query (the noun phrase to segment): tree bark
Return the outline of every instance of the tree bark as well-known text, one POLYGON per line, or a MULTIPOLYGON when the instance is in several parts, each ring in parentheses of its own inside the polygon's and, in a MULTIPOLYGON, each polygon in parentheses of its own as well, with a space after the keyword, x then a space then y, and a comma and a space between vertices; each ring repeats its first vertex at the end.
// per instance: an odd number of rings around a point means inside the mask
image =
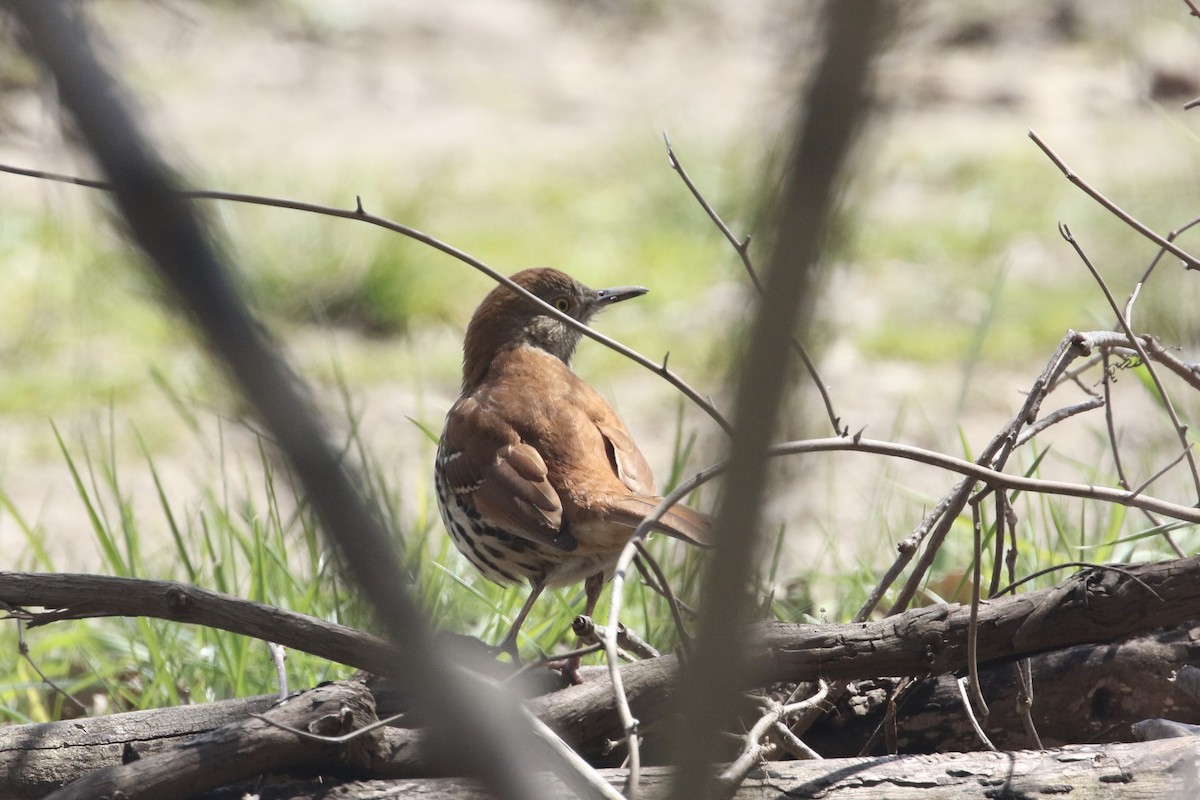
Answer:
POLYGON ((49 795, 54 800, 90 800, 100 797, 119 797, 129 800, 192 796, 203 791, 252 778, 266 772, 287 771, 364 774, 379 747, 380 734, 371 732, 342 745, 307 739, 278 726, 282 725, 323 736, 339 736, 375 721, 373 699, 361 680, 326 684, 287 699, 264 714, 272 722, 254 717, 226 725, 183 744, 128 763, 111 766, 95 771, 49 795))
MULTIPOLYGON (((1030 662, 1034 689, 1031 715, 1043 747, 1056 747, 1074 743, 1108 743, 1133 740, 1131 726, 1138 721, 1163 717, 1179 722, 1200 723, 1200 702, 1181 689, 1173 679, 1175 671, 1200 657, 1200 630, 1187 624, 1104 645, 1082 645, 1031 657, 1030 662)), ((891 752, 922 753, 977 750, 984 747, 966 717, 954 675, 943 675, 920 682, 899 697, 890 742, 881 727, 899 680, 879 679, 857 682, 853 691, 803 737, 805 742, 827 758, 891 752)), ((1014 661, 989 664, 980 670, 980 689, 992 713, 980 721, 987 736, 1001 750, 1037 748, 1025 729, 1017 707, 1018 680, 1014 661)))
POLYGON ((18 800, 43 797, 56 789, 100 769, 133 761, 188 741, 221 726, 247 719, 248 714, 265 712, 278 698, 273 695, 168 708, 131 712, 92 718, 0 728, 0 797, 18 800))

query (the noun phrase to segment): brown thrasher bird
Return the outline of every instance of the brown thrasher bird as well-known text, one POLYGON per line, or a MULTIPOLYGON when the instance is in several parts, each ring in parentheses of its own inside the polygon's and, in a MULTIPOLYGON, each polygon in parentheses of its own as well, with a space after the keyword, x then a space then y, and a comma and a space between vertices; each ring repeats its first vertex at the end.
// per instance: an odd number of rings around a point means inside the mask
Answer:
MULTIPOLYGON (((649 466, 620 418, 608 403, 568 367, 582 334, 502 284, 484 298, 468 324, 465 336, 461 395, 448 413, 435 463, 435 486, 442 518, 458 550, 490 580, 503 584, 528 580, 533 590, 498 649, 516 656, 517 633, 541 591, 586 580, 586 614, 590 615, 620 553, 641 521, 660 501, 649 466)), ((519 272, 510 279, 555 308, 585 324, 604 307, 647 293, 641 286, 592 290, 557 269, 539 268, 519 272)), ((678 504, 653 528, 690 543, 703 544, 708 541, 709 516, 678 504)), ((565 671, 577 681, 577 658, 565 671)))

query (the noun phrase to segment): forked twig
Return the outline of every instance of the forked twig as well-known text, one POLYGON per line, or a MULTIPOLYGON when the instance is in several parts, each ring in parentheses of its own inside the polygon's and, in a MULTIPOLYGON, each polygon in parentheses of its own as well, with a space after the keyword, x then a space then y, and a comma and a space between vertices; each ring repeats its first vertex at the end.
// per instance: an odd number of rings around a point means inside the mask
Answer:
MULTIPOLYGON (((706 199, 692 180, 675 153, 668 135, 664 132, 663 137, 671 167, 680 177, 692 195, 738 255, 749 278, 758 294, 762 295, 764 291, 762 283, 753 264, 749 254, 751 239, 749 235, 739 240, 717 212, 706 199)), ((799 338, 793 334, 790 338, 792 346, 802 361, 821 397, 827 414, 835 434, 845 436, 848 432, 848 426, 842 425, 840 416, 836 414, 828 387, 823 380, 815 363, 799 338)))
MULTIPOLYGON (((1200 471, 1192 454, 1186 427, 1180 420, 1173 403, 1146 350, 1142 343, 1132 330, 1125 316, 1099 272, 1066 225, 1060 223, 1059 229, 1062 236, 1073 248, 1097 282, 1116 317, 1119 324, 1145 366, 1150 377, 1179 438, 1189 465, 1198 501, 1200 501, 1200 471)), ((1172 543, 1180 558, 1185 555, 1172 543)))
POLYGON ((718 784, 728 797, 739 786, 753 767, 762 759, 765 749, 761 743, 763 738, 784 720, 808 710, 821 707, 829 695, 830 685, 824 681, 819 681, 817 692, 804 700, 793 703, 783 704, 773 701, 767 702, 767 710, 755 723, 745 737, 745 745, 741 753, 721 774, 718 779, 718 784))

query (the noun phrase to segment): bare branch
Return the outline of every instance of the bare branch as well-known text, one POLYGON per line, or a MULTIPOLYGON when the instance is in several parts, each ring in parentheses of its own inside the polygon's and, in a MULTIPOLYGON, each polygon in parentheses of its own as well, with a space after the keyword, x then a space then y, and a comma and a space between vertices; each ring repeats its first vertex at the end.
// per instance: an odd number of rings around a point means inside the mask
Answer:
MULTIPOLYGON (((678 158, 665 131, 663 137, 671 167, 680 177, 690 192, 738 255, 756 291, 761 298, 764 292, 764 288, 750 257, 749 253, 750 237, 739 240, 720 216, 712 207, 694 183, 678 158)), ((793 348, 801 359, 820 395, 835 435, 846 435, 846 428, 835 411, 829 390, 810 355, 797 335, 791 334, 790 339, 793 348)))
POLYGON ((1193 269, 1200 267, 1200 261, 1171 241, 1157 233, 1130 215, 1077 175, 1034 131, 1030 130, 1028 135, 1062 172, 1067 179, 1094 199, 1129 226, 1145 237, 1182 260, 1186 268, 1193 269))
MULTIPOLYGON (((1064 224, 1060 224, 1060 232, 1065 240, 1071 245, 1099 285, 1121 328, 1145 365, 1161 401, 1166 410, 1181 444, 1191 472, 1198 502, 1200 502, 1200 471, 1192 454, 1186 427, 1179 418, 1172 401, 1140 340, 1134 333, 1111 292, 1099 272, 1076 239, 1072 236, 1068 227, 1064 224)), ((1183 552, 1168 538, 1177 555, 1182 556, 1183 552)))
POLYGON ((745 737, 745 745, 739 755, 722 772, 717 780, 721 790, 721 796, 730 797, 750 772, 763 758, 765 751, 762 741, 773 729, 782 727, 781 723, 790 717, 810 709, 821 707, 828 696, 830 686, 824 681, 820 681, 817 690, 811 697, 799 702, 784 704, 769 700, 766 712, 755 723, 745 737))
MULTIPOLYGON (((361 199, 356 197, 356 206, 353 210, 268 196, 201 189, 175 191, 179 197, 232 202, 272 207, 367 223, 406 236, 467 264, 541 307, 544 312, 661 377, 677 389, 707 414, 728 434, 732 427, 710 400, 693 388, 667 367, 667 357, 658 363, 553 307, 481 260, 441 240, 407 225, 365 212, 361 199)), ((0 164, 0 171, 106 191, 115 191, 111 183, 0 164)))

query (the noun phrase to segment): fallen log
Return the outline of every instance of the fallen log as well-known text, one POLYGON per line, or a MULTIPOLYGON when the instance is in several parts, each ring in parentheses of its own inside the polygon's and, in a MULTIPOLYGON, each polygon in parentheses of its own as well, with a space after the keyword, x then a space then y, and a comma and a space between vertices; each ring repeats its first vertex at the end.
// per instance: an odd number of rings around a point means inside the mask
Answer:
POLYGON ((198 736, 228 724, 244 720, 251 714, 264 712, 279 699, 273 695, 122 713, 90 718, 0 728, 0 797, 24 800, 40 798, 63 786, 101 769, 130 762, 192 740, 198 736))
MULTIPOLYGON (((1014 658, 1085 642, 1106 642, 1152 625, 1195 618, 1200 607, 1200 560, 1194 558, 1156 564, 1086 570, 1053 589, 989 601, 979 607, 979 661, 1009 662, 1014 658)), ((752 639, 755 685, 828 678, 871 679, 906 675, 924 677, 965 667, 968 608, 952 605, 917 609, 889 618, 861 624, 802 625, 777 623, 758 626, 752 639)), ((597 759, 615 752, 610 744, 621 736, 610 684, 604 674, 593 680, 528 701, 530 709, 585 755, 597 759)), ((674 656, 666 656, 625 666, 622 674, 633 711, 647 729, 668 712, 679 664, 674 656)), ((416 774, 429 766, 423 761, 420 730, 382 734, 390 749, 371 764, 385 775, 416 774)), ((3 780, 30 783, 31 758, 21 750, 30 737, 29 725, 4 729, 0 758, 17 765, 0 783, 0 796, 8 796, 3 780)), ((220 605, 218 614, 230 629, 235 628, 237 598, 205 598, 220 605)), ((394 694, 387 693, 385 682, 371 684, 382 715, 393 714, 394 694)), ((93 595, 89 602, 55 614, 93 615, 101 610, 93 595)), ((36 582, 21 581, 24 604, 36 595, 36 582)), ((56 581, 57 602, 69 601, 64 584, 56 581)), ((126 749, 108 747, 107 758, 126 757, 126 749)), ((1170 708, 1143 714, 1147 717, 1171 716, 1170 708)), ((12 575, 0 575, 0 600, 5 600, 5 579, 12 575)), ((381 655, 378 642, 369 645, 375 659, 381 655)), ((1114 730, 1135 720, 1113 721, 1114 730)), ((94 768, 95 762, 80 758, 77 763, 94 768)), ((951 703, 945 713, 957 713, 951 703)))
MULTIPOLYGON (((799 800, 836 797, 840 800, 975 800, 989 798, 1085 797, 1091 800, 1171 800, 1199 796, 1200 738, 1180 738, 1141 743, 1073 746, 1047 751, 979 752, 768 763, 751 774, 734 793, 733 800, 763 800, 782 797, 799 800)), ((240 800, 251 792, 261 800, 374 800, 378 798, 419 796, 425 800, 484 800, 491 797, 477 782, 458 778, 354 781, 324 778, 320 781, 273 780, 225 788, 200 795, 195 800, 240 800)), ((669 796, 671 770, 660 767, 643 769, 638 798, 657 800, 669 796)), ((615 788, 622 788, 626 771, 608 768, 600 772, 615 788)), ((546 776, 551 798, 574 798, 560 783, 546 776)))

